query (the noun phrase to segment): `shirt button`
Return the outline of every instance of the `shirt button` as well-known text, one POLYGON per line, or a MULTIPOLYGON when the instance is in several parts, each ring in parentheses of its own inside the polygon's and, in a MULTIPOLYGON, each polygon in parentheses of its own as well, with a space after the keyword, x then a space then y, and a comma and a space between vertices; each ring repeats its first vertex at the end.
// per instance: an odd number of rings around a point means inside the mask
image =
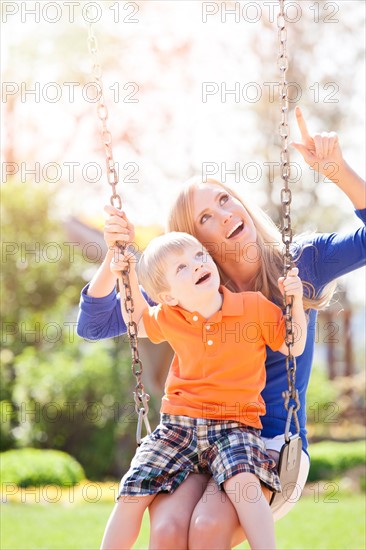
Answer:
POLYGON ((213 345, 213 341, 212 340, 208 340, 207 343, 209 346, 213 345))
POLYGON ((194 316, 193 317, 193 321, 198 321, 198 316, 196 315, 194 316))
POLYGON ((211 330, 211 326, 210 325, 206 325, 206 329, 207 331, 211 330))

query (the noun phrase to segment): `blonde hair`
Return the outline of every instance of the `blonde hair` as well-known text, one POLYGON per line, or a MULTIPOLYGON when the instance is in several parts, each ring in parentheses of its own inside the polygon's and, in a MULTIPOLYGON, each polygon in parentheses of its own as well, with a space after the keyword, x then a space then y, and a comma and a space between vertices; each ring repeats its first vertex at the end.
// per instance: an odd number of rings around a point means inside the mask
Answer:
POLYGON ((139 281, 151 299, 156 302, 160 302, 159 293, 171 290, 165 275, 170 262, 170 258, 171 254, 182 254, 185 247, 199 246, 202 249, 204 249, 200 241, 190 234, 183 232, 170 232, 152 239, 143 253, 138 264, 138 273, 139 281))
MULTIPOLYGON (((204 182, 198 176, 188 180, 178 195, 168 214, 167 231, 182 231, 197 237, 197 233, 194 221, 193 208, 193 193, 199 184, 218 185, 230 195, 239 201, 248 212, 255 226, 257 235, 256 245, 261 258, 259 270, 250 282, 251 290, 262 292, 264 296, 276 303, 282 304, 283 300, 281 293, 278 287, 278 278, 283 275, 283 249, 282 236, 279 230, 272 220, 261 208, 238 195, 234 190, 217 180, 209 178, 204 182)), ((304 309, 315 309, 319 310, 325 308, 329 303, 335 290, 336 283, 332 282, 324 288, 320 295, 316 295, 315 288, 310 283, 303 281, 305 291, 303 301, 304 309)), ((221 283, 233 291, 238 291, 233 282, 227 278, 222 266, 218 265, 221 283)), ((300 250, 295 261, 301 256, 302 250, 300 250)))

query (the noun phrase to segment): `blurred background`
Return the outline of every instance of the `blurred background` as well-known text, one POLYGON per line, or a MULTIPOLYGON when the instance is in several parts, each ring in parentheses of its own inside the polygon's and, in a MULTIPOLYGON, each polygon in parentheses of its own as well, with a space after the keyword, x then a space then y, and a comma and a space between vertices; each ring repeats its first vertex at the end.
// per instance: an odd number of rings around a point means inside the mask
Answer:
MULTIPOLYGON (((123 207, 136 225, 136 242, 141 250, 152 237, 162 232, 169 202, 186 179, 205 170, 256 200, 278 223, 280 214, 279 141, 278 67, 277 2, 242 2, 158 1, 127 2, 1 2, 2 87, 2 252, 1 450, 43 449, 64 451, 78 460, 83 469, 82 479, 101 480, 117 478, 128 465, 134 450, 135 419, 131 394, 134 382, 129 370, 129 352, 125 337, 93 344, 77 337, 75 328, 80 290, 91 278, 103 259, 103 206, 109 202, 111 190, 107 182, 92 73, 93 58, 88 50, 88 21, 92 19, 100 53, 106 102, 123 207)), ((330 2, 287 2, 291 139, 300 139, 294 118, 294 106, 301 105, 310 132, 337 130, 345 158, 360 175, 365 173, 365 6, 362 0, 330 2)), ((364 436, 365 296, 365 270, 360 270, 341 279, 337 299, 328 312, 319 316, 317 349, 308 400, 309 441, 360 441, 364 436)), ((292 154, 293 224, 297 233, 305 231, 345 231, 360 226, 350 202, 336 186, 308 168, 295 150, 292 154)), ((145 384, 152 395, 152 425, 156 421, 164 376, 153 368, 162 360, 159 349, 144 346, 142 352, 148 365, 145 384)))

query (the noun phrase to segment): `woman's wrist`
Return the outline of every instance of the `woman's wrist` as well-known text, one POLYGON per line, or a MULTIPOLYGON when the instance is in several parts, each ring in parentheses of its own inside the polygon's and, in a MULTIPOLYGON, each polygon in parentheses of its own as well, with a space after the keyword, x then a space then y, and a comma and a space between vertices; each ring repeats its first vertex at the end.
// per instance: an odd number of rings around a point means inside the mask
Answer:
POLYGON ((334 176, 330 178, 328 178, 336 184, 340 186, 344 185, 352 173, 353 175, 353 171, 352 169, 344 159, 343 158, 341 163, 337 165, 337 169, 338 170, 334 171, 334 176))
POLYGON ((351 201, 356 209, 362 209, 366 208, 366 181, 356 173, 346 161, 343 161, 334 177, 332 180, 347 196, 351 201))

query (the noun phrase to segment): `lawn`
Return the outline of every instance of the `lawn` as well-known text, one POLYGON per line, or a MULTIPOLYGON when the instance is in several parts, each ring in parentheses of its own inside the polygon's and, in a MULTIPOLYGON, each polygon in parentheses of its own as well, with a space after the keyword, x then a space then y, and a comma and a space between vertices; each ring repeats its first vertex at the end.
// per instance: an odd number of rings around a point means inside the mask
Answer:
MULTIPOLYGON (((0 549, 5 550, 34 550, 38 549, 57 550, 91 550, 98 549, 106 521, 113 504, 108 502, 88 503, 70 504, 59 503, 49 504, 31 504, 11 503, 3 504, 1 512, 1 534, 0 549)), ((276 526, 277 545, 279 550, 329 550, 363 550, 365 546, 365 497, 361 494, 352 495, 338 493, 334 498, 316 494, 304 497, 287 517, 278 522, 276 526)), ((145 516, 144 526, 134 549, 148 549, 148 516, 145 516)), ((237 549, 249 548, 244 544, 237 549)))

